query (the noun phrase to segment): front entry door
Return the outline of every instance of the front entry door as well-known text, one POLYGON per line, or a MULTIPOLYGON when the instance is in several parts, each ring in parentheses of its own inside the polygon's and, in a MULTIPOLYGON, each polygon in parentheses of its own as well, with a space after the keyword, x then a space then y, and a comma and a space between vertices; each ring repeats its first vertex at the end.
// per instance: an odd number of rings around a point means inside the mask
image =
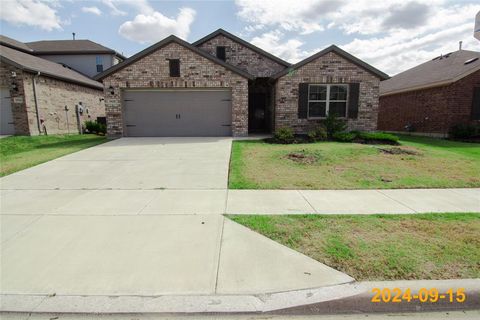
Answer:
POLYGON ((249 93, 249 132, 255 133, 256 132, 267 132, 266 119, 267 117, 266 112, 266 93, 249 93))

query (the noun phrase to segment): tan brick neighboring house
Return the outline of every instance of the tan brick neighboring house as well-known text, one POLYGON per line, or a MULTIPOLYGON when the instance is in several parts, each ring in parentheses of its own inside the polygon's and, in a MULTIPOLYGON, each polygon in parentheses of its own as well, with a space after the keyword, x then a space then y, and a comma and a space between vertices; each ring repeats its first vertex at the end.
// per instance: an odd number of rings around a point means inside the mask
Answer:
POLYGON ((165 39, 95 77, 104 83, 108 132, 110 136, 246 136, 252 133, 271 132, 281 127, 293 127, 297 133, 304 133, 319 123, 331 111, 348 120, 350 129, 367 130, 376 130, 377 122, 379 82, 388 76, 335 46, 330 47, 292 66, 286 62, 223 30, 219 30, 191 44, 172 36, 165 39))
POLYGON ((2 36, 0 48, 0 61, 1 121, 0 126, 1 134, 36 135, 45 133, 45 130, 49 134, 74 133, 79 131, 79 126, 87 120, 94 120, 105 115, 103 91, 102 84, 59 64, 31 55, 28 46, 9 38, 2 36), (76 114, 76 106, 80 106, 81 113, 76 114))
POLYGON ((390 79, 381 83, 380 98, 379 129, 394 132, 408 132, 415 134, 438 136, 447 136, 452 126, 462 123, 480 123, 480 52, 460 50, 433 59, 396 75, 390 79))

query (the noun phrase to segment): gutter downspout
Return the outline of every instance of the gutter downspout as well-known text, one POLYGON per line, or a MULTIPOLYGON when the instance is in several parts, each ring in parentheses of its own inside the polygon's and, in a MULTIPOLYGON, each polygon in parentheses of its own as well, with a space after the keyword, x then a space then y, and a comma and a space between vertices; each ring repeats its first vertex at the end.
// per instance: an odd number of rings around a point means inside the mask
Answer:
POLYGON ((39 71, 37 74, 32 77, 33 83, 33 91, 34 97, 35 109, 37 120, 37 125, 39 133, 40 136, 42 133, 40 120, 38 104, 38 100, 36 86, 36 80, 41 74, 39 71))

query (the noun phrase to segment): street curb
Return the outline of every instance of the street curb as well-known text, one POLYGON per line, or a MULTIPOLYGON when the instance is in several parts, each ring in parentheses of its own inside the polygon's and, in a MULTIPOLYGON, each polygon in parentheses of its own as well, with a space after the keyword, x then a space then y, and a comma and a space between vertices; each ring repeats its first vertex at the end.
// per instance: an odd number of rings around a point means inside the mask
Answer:
POLYGON ((164 313, 195 314, 230 314, 234 313, 251 314, 273 314, 306 315, 313 314, 395 312, 420 311, 465 310, 480 309, 480 279, 461 279, 455 280, 386 281, 372 282, 359 282, 319 288, 273 293, 269 294, 221 295, 189 295, 127 296, 38 295, 18 294, 6 294, 0 295, 0 312, 56 313, 75 313, 116 314, 135 313, 140 314, 149 313, 160 314, 164 313), (464 288, 468 299, 463 303, 443 301, 436 303, 405 302, 397 303, 372 303, 372 288, 399 288, 403 290, 409 288, 413 294, 422 288, 430 289, 435 288, 444 293, 450 288, 455 291, 460 288, 464 288))
POLYGON ((363 289, 361 293, 344 298, 278 310, 268 312, 273 314, 294 315, 336 314, 388 313, 418 312, 439 311, 472 310, 480 310, 480 279, 465 279, 461 280, 429 280, 362 282, 356 284, 363 289), (409 302, 404 301, 396 303, 391 302, 387 303, 383 302, 375 303, 371 301, 373 296, 372 289, 377 288, 382 289, 387 288, 391 290, 398 287, 403 292, 407 289, 411 290, 412 294, 417 294, 420 289, 424 288, 428 290, 434 288, 442 294, 446 293, 448 289, 452 289, 455 293, 458 288, 463 288, 467 298, 464 302, 460 303, 456 301, 450 302, 448 298, 442 299, 435 303, 416 300, 409 302))

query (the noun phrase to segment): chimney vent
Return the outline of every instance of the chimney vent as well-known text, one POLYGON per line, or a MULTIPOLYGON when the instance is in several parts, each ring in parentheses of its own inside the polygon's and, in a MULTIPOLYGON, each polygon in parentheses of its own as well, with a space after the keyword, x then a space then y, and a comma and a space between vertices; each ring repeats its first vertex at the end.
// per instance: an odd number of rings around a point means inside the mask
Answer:
POLYGON ((462 45, 463 41, 459 41, 459 50, 462 50, 462 45))
POLYGON ((73 40, 75 40, 75 32, 72 33, 73 40))

